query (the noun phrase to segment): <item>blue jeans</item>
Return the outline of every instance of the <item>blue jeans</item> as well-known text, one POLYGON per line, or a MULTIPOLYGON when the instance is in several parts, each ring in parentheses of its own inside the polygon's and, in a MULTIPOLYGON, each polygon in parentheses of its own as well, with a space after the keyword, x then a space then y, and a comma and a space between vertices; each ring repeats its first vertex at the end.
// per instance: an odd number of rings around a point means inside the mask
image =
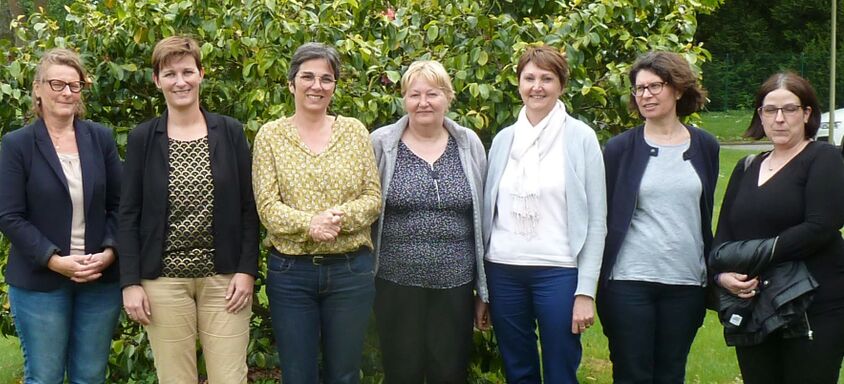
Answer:
POLYGON ((685 369, 688 355, 697 330, 702 324, 705 314, 705 289, 699 286, 683 285, 671 285, 641 281, 622 281, 610 280, 600 288, 597 305, 604 332, 608 339, 611 359, 613 365, 613 382, 620 384, 632 383, 681 384, 685 382, 685 369))
POLYGON ((577 282, 577 268, 517 266, 486 262, 486 273, 490 296, 490 311, 493 327, 503 359, 505 375, 508 383, 528 384, 541 383, 543 376, 546 383, 577 383, 576 373, 582 356, 580 336, 571 332, 572 313, 577 282), (537 322, 541 339, 542 357, 541 374, 536 331, 537 322))
POLYGON ((122 298, 119 283, 94 283, 72 284, 47 293, 10 286, 9 293, 11 309, 24 358, 24 384, 63 384, 66 375, 71 384, 104 383, 112 336, 121 310, 122 298))
POLYGON ((374 300, 374 258, 366 247, 354 252, 334 255, 321 260, 307 256, 295 256, 281 255, 274 250, 269 253, 267 291, 270 304, 271 318, 280 360, 282 382, 294 384, 339 383, 358 383, 363 343, 374 300), (318 361, 321 346, 324 367, 321 376, 318 361))

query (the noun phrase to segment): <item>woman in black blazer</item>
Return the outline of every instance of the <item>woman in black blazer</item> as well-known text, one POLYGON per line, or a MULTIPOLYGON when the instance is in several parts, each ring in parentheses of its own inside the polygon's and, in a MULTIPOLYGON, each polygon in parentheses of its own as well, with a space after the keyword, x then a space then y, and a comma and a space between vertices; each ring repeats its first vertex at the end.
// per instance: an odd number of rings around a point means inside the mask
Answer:
POLYGON ((129 317, 145 326, 150 340, 159 381, 176 383, 197 382, 196 339, 200 337, 210 383, 247 383, 246 356, 254 279, 257 275, 258 239, 258 221, 251 185, 251 156, 241 124, 232 118, 208 112, 200 108, 199 91, 204 72, 201 66, 199 46, 192 38, 175 36, 159 41, 152 56, 154 80, 167 101, 167 111, 161 116, 138 125, 129 135, 120 210, 121 285, 123 289, 123 302, 129 317))
POLYGON ((11 308, 24 357, 24 382, 63 383, 66 378, 73 383, 104 383, 111 337, 119 316, 121 302, 115 254, 116 216, 119 200, 121 165, 111 130, 91 121, 82 120, 84 109, 81 91, 87 84, 86 72, 78 55, 68 49, 54 49, 44 54, 37 68, 32 90, 36 122, 4 135, 0 155, 0 231, 11 240, 11 245, 5 278, 9 285, 11 308))

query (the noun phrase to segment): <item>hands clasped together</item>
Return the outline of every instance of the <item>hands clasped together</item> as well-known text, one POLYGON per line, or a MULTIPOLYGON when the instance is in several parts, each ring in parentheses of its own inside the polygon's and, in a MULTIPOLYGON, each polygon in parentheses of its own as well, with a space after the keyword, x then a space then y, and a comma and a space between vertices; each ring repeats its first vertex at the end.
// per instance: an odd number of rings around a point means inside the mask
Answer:
POLYGON ((69 278, 73 281, 79 283, 86 283, 96 280, 102 276, 102 272, 115 261, 115 256, 114 251, 110 248, 106 248, 102 252, 84 255, 73 255, 65 256, 53 255, 48 262, 48 268, 69 278))
POLYGON ((336 240, 342 228, 342 220, 345 212, 331 208, 330 208, 322 212, 316 214, 311 219, 309 231, 309 235, 314 241, 321 242, 330 242, 336 240))

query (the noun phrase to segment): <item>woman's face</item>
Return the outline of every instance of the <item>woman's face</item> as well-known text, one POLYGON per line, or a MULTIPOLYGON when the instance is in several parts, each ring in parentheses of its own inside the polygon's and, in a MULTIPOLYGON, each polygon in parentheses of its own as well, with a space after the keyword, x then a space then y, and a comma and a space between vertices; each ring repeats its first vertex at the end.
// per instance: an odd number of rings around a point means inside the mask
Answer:
POLYGON ((326 113, 335 89, 336 81, 332 67, 326 59, 312 59, 302 63, 293 81, 289 83, 289 89, 294 95, 294 100, 296 112, 326 113))
POLYGON ((536 66, 533 62, 529 62, 523 69, 519 78, 519 92, 528 113, 535 116, 544 117, 553 109, 563 90, 560 80, 556 73, 536 66))
POLYGON ((77 112, 79 103, 81 103, 81 92, 72 92, 71 87, 78 87, 78 82, 83 81, 78 71, 72 67, 65 65, 58 64, 48 66, 43 72, 42 80, 34 84, 34 95, 41 100, 41 112, 43 116, 47 116, 61 118, 72 118, 77 112), (52 86, 61 86, 64 83, 68 83, 62 89, 57 91, 53 90, 52 86))
POLYGON ((795 145, 805 140, 805 124, 807 123, 811 113, 811 107, 803 107, 798 96, 785 88, 780 88, 768 93, 763 100, 762 106, 758 112, 766 135, 774 145, 783 145, 788 146, 795 145))
POLYGON ((654 73, 648 70, 642 70, 637 73, 634 88, 637 92, 634 96, 639 112, 645 120, 660 120, 668 118, 676 118, 677 114, 676 110, 677 102, 680 96, 674 87, 654 73))
POLYGON ((157 76, 153 76, 156 85, 162 92, 168 105, 168 109, 180 109, 191 108, 198 105, 200 85, 204 75, 204 71, 198 68, 193 57, 188 55, 183 56, 169 60, 162 65, 157 76))
POLYGON ((448 99, 444 91, 420 76, 415 79, 410 85, 407 90, 404 97, 404 103, 405 109, 409 116, 410 124, 414 125, 431 126, 443 126, 444 119, 448 104, 448 99))

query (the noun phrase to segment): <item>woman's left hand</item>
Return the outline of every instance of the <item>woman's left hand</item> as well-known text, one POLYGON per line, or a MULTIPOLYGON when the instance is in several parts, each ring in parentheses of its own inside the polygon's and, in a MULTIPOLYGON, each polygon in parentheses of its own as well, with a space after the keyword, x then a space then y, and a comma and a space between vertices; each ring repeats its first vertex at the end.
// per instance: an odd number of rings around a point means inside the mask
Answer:
POLYGON ((491 324, 489 311, 488 304, 484 302, 479 296, 475 296, 475 316, 474 320, 475 326, 478 330, 484 331, 489 330, 491 324))
POLYGON ((582 295, 576 295, 573 307, 572 324, 571 330, 573 334, 581 334, 594 324, 594 299, 588 296, 582 295))
POLYGON ((231 280, 226 292, 225 298, 227 302, 226 307, 226 311, 230 313, 237 313, 247 307, 251 303, 254 286, 254 277, 245 273, 235 273, 231 280))

